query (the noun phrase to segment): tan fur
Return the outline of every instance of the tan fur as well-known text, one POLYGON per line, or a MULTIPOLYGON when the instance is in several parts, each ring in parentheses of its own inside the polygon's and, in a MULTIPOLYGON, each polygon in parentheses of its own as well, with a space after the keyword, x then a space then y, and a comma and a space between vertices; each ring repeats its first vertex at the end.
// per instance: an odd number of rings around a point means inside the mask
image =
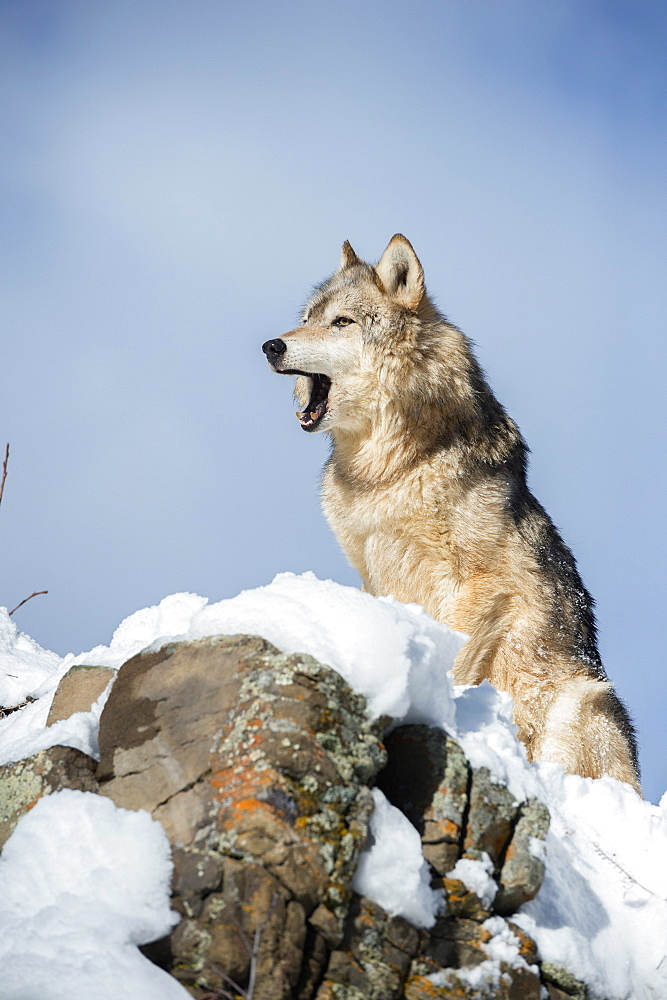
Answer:
POLYGON ((308 373, 319 373, 331 381, 325 408, 303 417, 305 429, 330 432, 334 449, 324 472, 322 496, 324 512, 367 591, 421 604, 434 618, 471 636, 454 663, 454 676, 459 683, 477 684, 485 679, 514 697, 515 721, 530 758, 559 761, 571 772, 594 778, 606 773, 639 787, 632 724, 600 665, 591 600, 579 578, 574 560, 545 512, 528 491, 525 480, 525 445, 516 426, 493 396, 463 334, 440 315, 425 292, 422 268, 408 240, 395 235, 375 269, 361 261, 346 242, 339 271, 314 292, 300 327, 264 346, 274 371, 298 374, 296 394, 306 414, 315 382, 308 373))

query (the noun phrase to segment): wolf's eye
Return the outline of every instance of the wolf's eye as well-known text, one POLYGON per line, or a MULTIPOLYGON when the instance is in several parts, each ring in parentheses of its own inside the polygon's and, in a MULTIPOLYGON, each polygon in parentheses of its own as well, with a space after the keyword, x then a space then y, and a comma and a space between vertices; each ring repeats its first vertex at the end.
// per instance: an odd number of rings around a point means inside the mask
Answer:
POLYGON ((339 316, 334 320, 332 324, 333 326, 342 327, 348 326, 354 322, 351 318, 343 316, 339 316))

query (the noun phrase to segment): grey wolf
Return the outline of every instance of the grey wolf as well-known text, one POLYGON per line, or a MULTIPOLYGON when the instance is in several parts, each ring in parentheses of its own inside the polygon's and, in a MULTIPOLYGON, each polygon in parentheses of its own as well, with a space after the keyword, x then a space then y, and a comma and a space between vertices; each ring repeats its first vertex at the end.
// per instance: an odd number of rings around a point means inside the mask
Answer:
POLYGON ((559 761, 567 771, 592 778, 608 774, 640 789, 635 736, 630 717, 606 676, 597 647, 593 601, 583 585, 573 557, 544 509, 529 491, 526 479, 527 448, 518 428, 494 396, 473 353, 469 340, 438 311, 425 288, 422 267, 408 239, 397 233, 375 267, 361 260, 346 241, 338 271, 315 289, 304 310, 300 326, 262 345, 271 368, 280 374, 297 376, 295 387, 300 425, 309 433, 328 432, 333 448, 323 474, 322 509, 368 592, 422 605, 435 619, 471 636, 453 664, 458 683, 477 684, 485 679, 514 698, 514 720, 530 760, 559 761))

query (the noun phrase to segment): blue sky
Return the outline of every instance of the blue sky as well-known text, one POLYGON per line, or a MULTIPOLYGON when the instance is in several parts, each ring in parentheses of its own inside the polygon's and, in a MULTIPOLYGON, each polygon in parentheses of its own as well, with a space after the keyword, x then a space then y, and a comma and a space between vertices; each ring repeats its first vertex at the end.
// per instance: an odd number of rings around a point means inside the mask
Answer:
POLYGON ((13 449, 0 519, 3 577, 0 601, 11 607, 34 589, 50 590, 16 613, 17 624, 42 644, 64 654, 107 641, 122 617, 175 591, 195 591, 215 600, 267 582, 279 571, 312 569, 320 576, 357 584, 319 510, 318 482, 327 442, 301 433, 287 380, 270 375, 260 351, 261 342, 290 328, 309 289, 334 269, 343 239, 368 259, 377 259, 393 232, 404 231, 421 257, 430 290, 448 316, 473 338, 493 388, 520 425, 532 449, 531 484, 576 554, 584 580, 597 599, 603 660, 639 725, 646 791, 654 799, 665 790, 663 613, 665 549, 665 60, 667 9, 660 3, 394 0, 239 2, 1 0, 0 5, 2 156, 0 160, 3 362, 0 368, 0 433, 13 449))

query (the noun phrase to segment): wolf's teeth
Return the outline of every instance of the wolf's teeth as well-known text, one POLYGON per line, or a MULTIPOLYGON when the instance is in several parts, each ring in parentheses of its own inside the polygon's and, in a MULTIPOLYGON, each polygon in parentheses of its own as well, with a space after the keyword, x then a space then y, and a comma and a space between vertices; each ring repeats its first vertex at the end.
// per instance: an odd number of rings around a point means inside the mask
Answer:
POLYGON ((296 416, 301 420, 305 415, 305 413, 296 412, 296 416))
POLYGON ((316 412, 310 412, 309 416, 310 416, 312 420, 316 420, 318 417, 318 413, 316 412))

